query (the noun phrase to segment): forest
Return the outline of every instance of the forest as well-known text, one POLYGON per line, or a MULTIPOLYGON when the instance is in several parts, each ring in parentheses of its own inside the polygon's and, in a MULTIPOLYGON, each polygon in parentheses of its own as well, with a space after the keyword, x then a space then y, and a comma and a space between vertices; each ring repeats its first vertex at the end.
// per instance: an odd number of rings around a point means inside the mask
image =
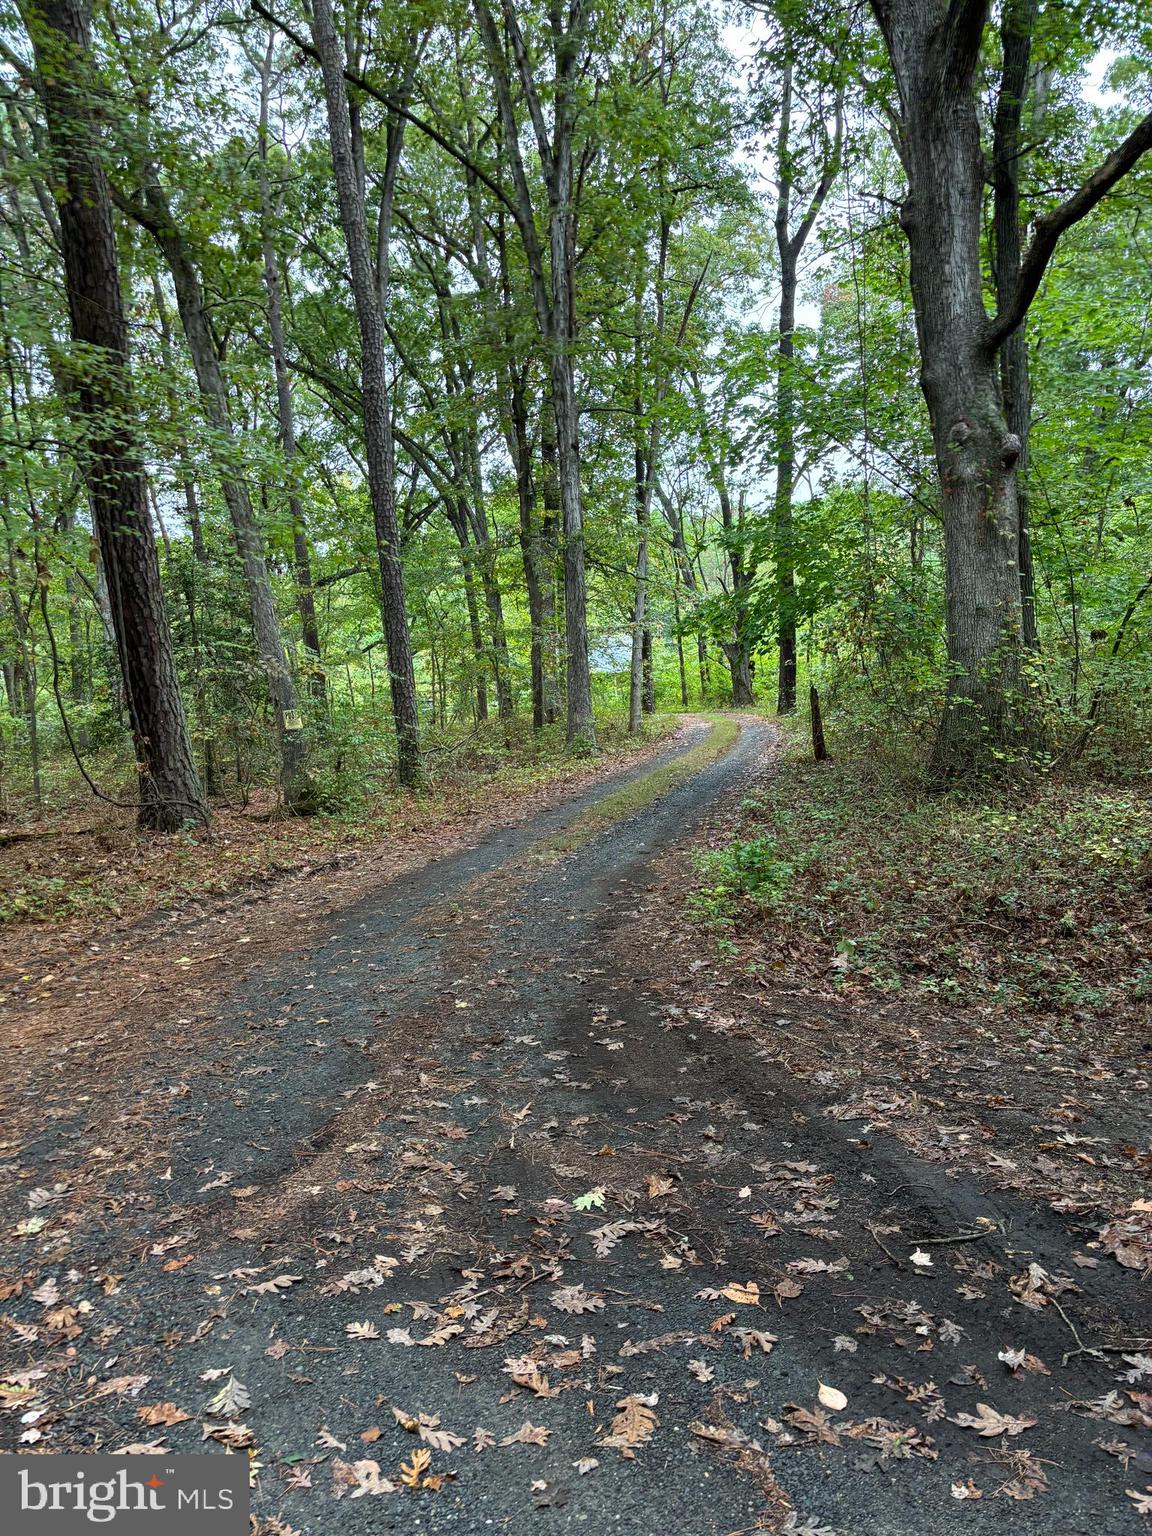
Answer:
POLYGON ((5 21, 0 322, 4 332, 2 807, 17 825, 94 792, 160 831, 210 824, 213 803, 272 788, 284 812, 345 810, 373 774, 418 787, 455 739, 480 731, 495 744, 561 724, 569 749, 594 752, 602 716, 637 734, 653 711, 761 704, 787 716, 819 688, 827 715, 936 783, 1080 769, 1138 778, 1147 759, 1149 404, 1149 31, 1141 6, 950 5, 804 5, 527 8, 450 6, 277 13, 268 8, 31 5, 5 21))
POLYGON ((158 1508, 196 1475, 220 1536, 618 1532, 620 1536, 1134 1536, 1152 1516, 1152 1123, 1149 1119, 1152 869, 1152 15, 1145 0, 115 0, 0 0, 0 1451, 0 1517, 66 1482, 82 1524, 111 1517, 117 1487, 158 1508))

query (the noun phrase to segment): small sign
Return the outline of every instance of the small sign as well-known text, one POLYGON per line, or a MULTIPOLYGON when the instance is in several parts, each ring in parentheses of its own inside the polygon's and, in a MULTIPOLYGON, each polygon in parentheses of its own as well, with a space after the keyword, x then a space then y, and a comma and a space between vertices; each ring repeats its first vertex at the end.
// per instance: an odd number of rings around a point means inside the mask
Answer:
POLYGON ((136 1456, 92 1455, 0 1455, 0 1526, 7 1536, 90 1536, 94 1525, 122 1536, 205 1536, 249 1536, 249 1458, 223 1454, 136 1456))
POLYGON ((304 722, 301 714, 295 711, 286 711, 284 715, 284 727, 286 731, 295 731, 302 730, 304 722))

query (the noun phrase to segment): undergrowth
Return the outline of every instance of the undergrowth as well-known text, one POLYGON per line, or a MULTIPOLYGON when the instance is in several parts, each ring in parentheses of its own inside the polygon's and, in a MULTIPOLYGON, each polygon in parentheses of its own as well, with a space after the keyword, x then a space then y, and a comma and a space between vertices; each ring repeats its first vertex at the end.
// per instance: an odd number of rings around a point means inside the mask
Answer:
POLYGON ((746 798, 726 841, 697 857, 698 883, 689 900, 698 917, 718 930, 722 945, 754 970, 783 971, 843 987, 1055 1013, 1097 1014, 1152 1001, 1152 795, 1139 788, 1045 780, 1023 796, 928 796, 853 759, 818 765, 799 756, 799 740, 791 754, 774 766, 754 795, 746 798))
MULTIPOLYGON (((0 924, 49 923, 140 915, 198 895, 224 895, 247 884, 395 837, 434 838, 436 829, 460 818, 484 813, 494 800, 520 798, 570 777, 586 774, 593 762, 566 749, 562 726, 534 734, 526 723, 515 721, 508 731, 495 721, 477 731, 429 734, 428 783, 419 793, 398 790, 387 760, 366 743, 361 751, 347 751, 325 769, 323 786, 330 812, 309 818, 281 818, 273 796, 253 794, 242 803, 215 803, 211 830, 159 837, 138 834, 132 814, 79 796, 48 821, 0 830, 0 924)), ((674 715, 646 720, 644 735, 630 738, 617 719, 597 722, 603 761, 619 761, 669 734, 679 723, 674 715)))

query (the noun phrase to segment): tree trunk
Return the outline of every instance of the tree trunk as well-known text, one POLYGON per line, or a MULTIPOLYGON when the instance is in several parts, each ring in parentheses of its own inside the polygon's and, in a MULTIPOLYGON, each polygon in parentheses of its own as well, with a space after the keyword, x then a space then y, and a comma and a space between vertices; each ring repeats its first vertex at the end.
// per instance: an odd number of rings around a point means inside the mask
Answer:
POLYGON ((475 568, 469 536, 469 521, 466 509, 461 503, 449 505, 448 516, 460 545, 463 583, 475 669, 475 715, 478 723, 486 722, 489 717, 486 671, 488 662, 475 589, 475 568))
MULTIPOLYGON (((791 146, 794 64, 789 50, 782 69, 780 116, 776 149, 778 194, 775 215, 775 230, 780 266, 780 292, 776 413, 776 477, 774 501, 774 555, 776 574, 778 641, 778 714, 788 714, 796 709, 797 649, 796 567, 793 506, 796 467, 795 314, 799 259, 841 165, 843 133, 843 81, 837 90, 834 132, 824 140, 818 180, 796 231, 792 231, 793 195, 796 174, 791 146)), ((785 38, 790 51, 792 38, 785 38)))
MULTIPOLYGON (((366 455, 378 553, 393 716, 397 739, 397 769, 400 783, 414 787, 422 781, 418 711, 395 497, 394 449, 386 360, 382 300, 389 276, 383 265, 374 271, 362 189, 356 171, 342 53, 330 0, 314 0, 312 11, 313 34, 323 76, 335 186, 349 264, 361 346, 361 390, 366 455)), ((388 226, 387 210, 381 211, 381 230, 388 226)))
POLYGON ((795 560, 793 537, 793 484, 795 473, 795 413, 793 367, 797 262, 789 241, 781 253, 781 288, 778 345, 776 479, 774 499, 774 544, 778 629, 778 714, 790 714, 796 709, 797 655, 795 560))
POLYGON ((921 383, 931 419, 944 529, 949 674, 946 703, 929 770, 936 781, 1002 773, 1028 742, 1027 709, 1021 693, 1021 601, 1016 470, 1021 445, 1004 419, 995 353, 989 345, 981 263, 984 164, 973 83, 984 11, 979 6, 963 17, 972 33, 958 41, 945 24, 943 4, 920 5, 920 0, 881 0, 877 5, 903 104, 902 151, 909 188, 900 217, 909 244, 911 285, 921 358, 921 383))
POLYGON ((558 561, 558 539, 560 524, 560 500, 556 445, 555 418, 550 399, 546 399, 541 412, 541 503, 542 511, 540 527, 541 615, 543 646, 544 718, 546 724, 556 724, 560 715, 559 687, 560 667, 560 650, 556 614, 556 576, 558 561))
POLYGON ((89 74, 90 24, 84 0, 28 0, 24 15, 33 46, 50 139, 63 171, 63 196, 59 198, 59 221, 73 339, 92 351, 78 372, 76 404, 85 429, 85 465, 96 532, 108 585, 116 643, 139 769, 139 824, 147 829, 172 831, 207 814, 194 765, 165 609, 144 474, 132 428, 136 413, 128 362, 129 336, 120 284, 110 193, 93 119, 101 104, 89 74))
POLYGON ((634 427, 637 437, 634 453, 634 495, 637 526, 637 555, 633 601, 628 730, 633 735, 641 730, 645 691, 644 641, 648 639, 648 673, 651 674, 651 638, 646 626, 650 529, 650 479, 651 467, 640 440, 642 413, 642 404, 637 400, 634 427))
POLYGON ((309 655, 308 690, 320 709, 326 709, 327 697, 305 517, 298 489, 295 460, 297 451, 294 408, 282 316, 282 287, 279 262, 272 231, 274 211, 271 200, 267 169, 269 88, 275 34, 270 32, 261 74, 259 137, 259 184, 261 203, 261 246, 269 332, 269 347, 275 380, 279 436, 288 479, 288 504, 293 533, 293 571, 302 642, 309 655))
POLYGON ((755 702, 751 665, 750 649, 746 642, 722 642, 721 643, 730 671, 733 708, 752 707, 755 702))
MULTIPOLYGON (((1001 18, 1002 72, 995 116, 992 173, 994 196, 993 219, 993 265, 999 310, 1007 310, 1019 278, 1022 254, 1020 190, 1021 120, 1029 82, 1032 38, 1038 11, 1037 0, 1008 0, 1001 18)), ((1007 428, 1019 441, 1016 488, 1018 527, 1018 559, 1021 594, 1021 639, 1026 650, 1035 651, 1038 642, 1030 530, 1027 474, 1032 405, 1026 321, 1005 339, 1000 352, 1001 383, 1007 428)))
POLYGON ((205 416, 215 435, 214 455, 241 562, 255 638, 274 714, 278 746, 280 787, 285 810, 307 815, 316 809, 316 794, 308 773, 308 744, 276 610, 261 528, 253 507, 248 485, 235 461, 236 437, 216 339, 209 323, 200 276, 181 230, 177 227, 155 168, 148 166, 143 194, 142 219, 153 235, 168 264, 205 416))

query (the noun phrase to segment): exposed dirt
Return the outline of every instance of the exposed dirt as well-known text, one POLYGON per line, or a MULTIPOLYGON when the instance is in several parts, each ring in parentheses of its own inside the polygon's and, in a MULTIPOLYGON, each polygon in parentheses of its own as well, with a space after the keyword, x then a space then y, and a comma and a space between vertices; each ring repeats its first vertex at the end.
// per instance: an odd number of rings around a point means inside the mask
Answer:
MULTIPOLYGON (((749 718, 734 750, 638 813, 561 854, 555 836, 596 799, 597 790, 398 878, 331 913, 322 932, 287 932, 292 905, 269 917, 279 947, 246 963, 227 991, 195 996, 183 971, 130 1042, 116 1019, 101 1019, 87 1046, 7 1055, 8 1070, 39 1130, 8 1145, 5 1443, 44 1449, 200 1448, 202 1433, 254 1455, 255 1506, 266 1532, 610 1531, 708 1536, 756 1529, 866 1536, 997 1530, 1107 1536, 1141 1529, 1140 1496, 1152 1479, 1141 1273, 1099 1245, 1099 1214, 997 1186, 996 1169, 953 1152, 971 1132, 943 1117, 887 1111, 872 1098, 885 1073, 859 1042, 897 1040, 900 1020, 752 983, 712 961, 683 925, 684 846, 771 758, 773 728, 749 718), (843 1055, 854 1071, 852 1115, 825 1111, 844 1102, 843 1055), (217 1400, 235 1377, 252 1402, 217 1400)), ((905 1020, 943 1061, 956 1021, 942 1015, 905 1020)), ((1021 1118, 999 1144, 1014 1151, 1031 1133, 1021 1118)), ((894 1060, 892 1097, 917 1097, 894 1060)))

